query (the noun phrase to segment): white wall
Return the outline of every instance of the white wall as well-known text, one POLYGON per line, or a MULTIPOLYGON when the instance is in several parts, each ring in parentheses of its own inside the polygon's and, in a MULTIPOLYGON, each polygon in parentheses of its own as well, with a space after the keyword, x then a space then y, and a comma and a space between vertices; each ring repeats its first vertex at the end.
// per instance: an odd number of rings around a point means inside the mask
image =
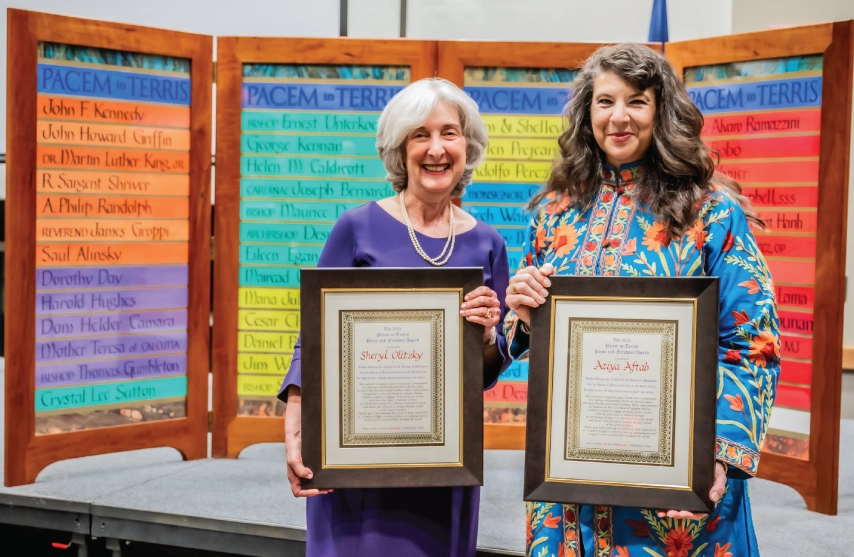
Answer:
POLYGON ((732 33, 740 33, 768 29, 774 27, 782 27, 854 19, 854 0, 730 0, 732 7, 732 33))

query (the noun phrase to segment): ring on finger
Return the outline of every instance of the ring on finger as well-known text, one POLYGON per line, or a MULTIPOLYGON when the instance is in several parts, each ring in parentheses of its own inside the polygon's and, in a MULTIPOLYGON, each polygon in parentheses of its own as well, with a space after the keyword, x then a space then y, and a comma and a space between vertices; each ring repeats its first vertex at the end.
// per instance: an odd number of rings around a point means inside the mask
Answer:
POLYGON ((489 308, 486 313, 485 316, 487 319, 491 319, 492 317, 491 308, 489 308))
POLYGON ((513 284, 512 286, 512 290, 513 294, 518 294, 516 284, 513 284))

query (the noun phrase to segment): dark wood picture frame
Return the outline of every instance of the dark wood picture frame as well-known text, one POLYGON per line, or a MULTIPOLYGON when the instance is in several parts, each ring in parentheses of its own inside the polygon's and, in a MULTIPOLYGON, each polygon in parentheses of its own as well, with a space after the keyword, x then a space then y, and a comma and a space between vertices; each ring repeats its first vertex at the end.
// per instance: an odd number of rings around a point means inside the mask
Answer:
POLYGON ((483 284, 483 270, 478 267, 420 269, 378 268, 302 269, 301 316, 303 333, 301 337, 302 455, 304 464, 313 471, 313 479, 302 481, 304 488, 431 487, 442 486, 473 486, 483 484, 483 431, 482 426, 483 404, 483 328, 458 316, 462 334, 462 413, 461 466, 415 466, 411 465, 367 466, 363 468, 324 468, 322 455, 324 411, 322 377, 322 337, 324 330, 322 301, 325 289, 392 289, 402 292, 428 291, 432 289, 461 289, 461 297, 483 284))
POLYGON ((175 447, 187 459, 205 458, 207 454, 210 288, 210 200, 212 69, 212 37, 187 33, 9 9, 7 32, 7 199, 6 258, 5 485, 12 486, 34 482, 39 472, 50 463, 69 458, 161 446, 175 447), (52 42, 191 59, 190 173, 188 327, 186 417, 161 421, 35 436, 35 379, 36 213, 37 47, 39 40, 52 42))
POLYGON ((714 506, 709 497, 714 478, 716 421, 716 386, 718 359, 719 280, 715 277, 680 278, 555 276, 551 278, 552 285, 547 303, 532 310, 529 376, 529 398, 524 477, 524 499, 530 501, 685 510, 710 513, 714 506), (552 305, 562 297, 566 299, 592 297, 601 298, 676 299, 695 302, 694 360, 693 419, 690 429, 693 441, 691 490, 549 481, 546 474, 547 448, 551 364, 554 347, 551 333, 553 326, 552 305))
POLYGON ((838 22, 671 43, 667 44, 666 55, 681 77, 687 67, 817 54, 823 54, 823 86, 822 90, 817 227, 817 250, 815 260, 815 291, 809 445, 809 459, 805 460, 763 451, 757 476, 789 485, 799 492, 810 510, 833 515, 837 514, 843 350, 842 346, 845 291, 845 268, 847 233, 848 186, 850 182, 852 102, 852 82, 854 78, 854 21, 838 22))
MULTIPOLYGON (((464 72, 466 67, 549 68, 563 69, 580 67, 598 49, 613 43, 512 42, 470 41, 438 41, 438 75, 454 83, 461 88, 464 86, 464 72)), ((525 424, 484 424, 484 444, 486 449, 506 449, 521 450, 525 448, 525 424)), ((646 45, 661 53, 663 46, 659 43, 650 43, 646 45)))
POLYGON ((436 42, 415 40, 376 40, 341 38, 281 38, 217 37, 217 149, 215 229, 213 364, 213 405, 212 456, 236 458, 244 448, 255 443, 284 441, 284 419, 280 417, 256 417, 238 416, 237 372, 240 173, 242 64, 250 63, 409 65, 412 80, 435 76, 436 65, 436 42))

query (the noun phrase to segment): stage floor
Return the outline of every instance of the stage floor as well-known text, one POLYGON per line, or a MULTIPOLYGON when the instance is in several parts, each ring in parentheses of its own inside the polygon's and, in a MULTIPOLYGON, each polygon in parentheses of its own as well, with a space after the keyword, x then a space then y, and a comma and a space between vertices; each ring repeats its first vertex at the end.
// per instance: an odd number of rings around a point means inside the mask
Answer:
MULTIPOLYGON (((0 488, 0 523, 18 524, 119 540, 140 541, 257 556, 303 555, 305 534, 304 501, 291 496, 285 476, 284 445, 262 444, 247 448, 237 460, 212 459, 184 462, 176 450, 164 448, 88 457, 55 463, 44 470, 35 484, 13 488, 0 488)), ((832 517, 809 512, 800 496, 787 486, 757 479, 749 481, 757 535, 763 556, 818 555, 846 555, 854 545, 854 420, 842 420, 839 515, 832 517)), ((483 555, 520 555, 524 554, 525 516, 522 489, 523 452, 519 451, 485 451, 485 485, 482 489, 478 546, 483 555)))

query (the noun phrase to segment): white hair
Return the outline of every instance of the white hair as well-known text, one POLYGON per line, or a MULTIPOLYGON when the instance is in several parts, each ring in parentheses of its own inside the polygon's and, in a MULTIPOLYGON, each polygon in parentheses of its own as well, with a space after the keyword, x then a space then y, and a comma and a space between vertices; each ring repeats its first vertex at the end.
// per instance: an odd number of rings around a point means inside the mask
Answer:
POLYGON ((400 192, 408 186, 408 177, 405 165, 407 139, 411 132, 424 125, 437 105, 443 103, 456 109, 459 115, 463 135, 466 141, 466 169, 450 194, 455 197, 461 197, 472 180, 473 170, 482 162, 488 139, 487 129, 480 116, 477 104, 459 88, 451 82, 441 78, 425 78, 410 84, 391 99, 384 109, 379 119, 376 147, 387 171, 387 177, 395 191, 400 192))

